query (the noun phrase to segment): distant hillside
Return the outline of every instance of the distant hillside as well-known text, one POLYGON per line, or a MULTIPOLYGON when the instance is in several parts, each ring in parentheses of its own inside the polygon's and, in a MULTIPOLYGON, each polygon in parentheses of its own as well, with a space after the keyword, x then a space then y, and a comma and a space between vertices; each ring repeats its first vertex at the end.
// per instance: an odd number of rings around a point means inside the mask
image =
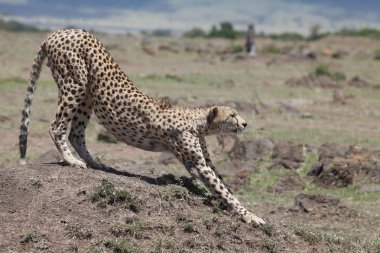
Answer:
POLYGON ((0 18, 0 30, 5 30, 13 32, 26 32, 24 31, 31 32, 39 32, 46 31, 33 26, 24 24, 20 22, 12 20, 8 21, 4 20, 5 19, 0 18))

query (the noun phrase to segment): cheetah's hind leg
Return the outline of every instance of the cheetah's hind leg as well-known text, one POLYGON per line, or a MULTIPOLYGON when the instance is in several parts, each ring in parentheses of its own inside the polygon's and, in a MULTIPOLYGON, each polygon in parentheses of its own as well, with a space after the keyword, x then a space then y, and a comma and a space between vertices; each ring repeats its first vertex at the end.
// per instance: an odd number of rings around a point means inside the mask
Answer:
MULTIPOLYGON (((67 140, 67 129, 76 112, 78 106, 84 98, 84 92, 79 92, 84 89, 81 84, 76 84, 72 78, 68 77, 62 78, 63 77, 58 77, 57 83, 65 83, 65 87, 71 91, 76 91, 72 93, 61 90, 62 88, 60 86, 60 97, 58 103, 58 108, 56 114, 55 119, 51 125, 49 132, 58 150, 62 156, 63 160, 72 166, 83 168, 87 167, 84 162, 74 157, 67 145, 66 138, 67 140)), ((57 77, 57 74, 54 76, 57 77)))
POLYGON ((72 120, 71 129, 69 136, 69 140, 72 145, 80 157, 91 167, 95 169, 99 169, 104 170, 109 167, 94 160, 88 150, 86 146, 85 137, 85 130, 92 113, 92 104, 90 95, 87 93, 86 99, 78 105, 78 108, 72 120))

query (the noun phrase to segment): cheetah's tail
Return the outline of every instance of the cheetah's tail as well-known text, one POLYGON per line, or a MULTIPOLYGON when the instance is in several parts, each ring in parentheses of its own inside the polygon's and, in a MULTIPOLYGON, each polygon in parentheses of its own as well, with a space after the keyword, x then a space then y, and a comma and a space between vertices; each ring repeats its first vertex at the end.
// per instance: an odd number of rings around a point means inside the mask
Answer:
POLYGON ((20 158, 20 164, 26 164, 25 159, 26 152, 27 146, 27 140, 29 123, 29 119, 32 101, 36 86, 36 82, 39 77, 42 67, 43 62, 46 58, 45 45, 45 41, 40 47, 36 56, 33 63, 28 84, 27 93, 24 103, 24 108, 22 112, 22 116, 20 128, 19 142, 20 158))

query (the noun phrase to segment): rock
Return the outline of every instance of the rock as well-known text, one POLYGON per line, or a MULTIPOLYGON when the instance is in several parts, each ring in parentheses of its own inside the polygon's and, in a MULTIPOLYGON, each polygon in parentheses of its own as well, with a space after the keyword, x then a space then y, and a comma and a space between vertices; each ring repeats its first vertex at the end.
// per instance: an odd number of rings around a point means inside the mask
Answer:
POLYGON ((355 76, 353 77, 348 81, 348 85, 350 86, 362 88, 366 88, 372 85, 370 83, 359 76, 355 76))
POLYGON ((248 188, 250 186, 251 182, 251 178, 252 170, 244 169, 242 169, 236 173, 231 180, 228 180, 228 184, 230 188, 231 187, 233 191, 236 191, 244 188, 248 188))
POLYGON ((307 172, 309 176, 313 176, 317 185, 328 188, 333 187, 345 187, 351 184, 356 180, 356 181, 364 179, 368 181, 376 183, 380 182, 380 166, 376 157, 376 152, 372 152, 366 149, 356 145, 352 145, 348 147, 344 147, 334 143, 328 143, 322 145, 319 150, 320 154, 317 164, 312 167, 311 171, 307 172))
POLYGON ((274 143, 269 139, 253 139, 251 140, 246 140, 242 141, 240 140, 236 142, 231 150, 228 154, 229 158, 232 160, 243 160, 247 161, 250 160, 257 159, 266 155, 270 155, 272 152, 274 147, 274 143))
POLYGON ((274 184, 274 185, 267 187, 267 192, 284 193, 282 192, 293 191, 297 191, 302 190, 306 187, 304 183, 301 179, 299 175, 296 171, 290 171, 280 177, 274 184))
POLYGON ((354 173, 348 165, 348 161, 346 159, 337 157, 333 159, 330 163, 326 164, 322 164, 323 168, 320 174, 315 181, 317 185, 325 187, 345 187, 353 183, 353 179, 354 173))
POLYGON ((6 116, 0 115, 0 123, 4 123, 11 120, 10 119, 10 118, 6 116))
POLYGON ((346 101, 355 97, 355 96, 351 94, 345 94, 342 90, 338 89, 337 89, 333 91, 333 98, 332 103, 335 104, 339 104, 344 105, 348 102, 346 101))
POLYGON ((156 54, 154 49, 150 47, 144 46, 142 46, 143 51, 147 54, 153 56, 156 54))
POLYGON ((240 171, 244 170, 252 172, 256 170, 257 168, 257 166, 251 162, 241 161, 228 161, 226 162, 221 163, 223 164, 216 165, 217 169, 217 170, 221 176, 233 178, 234 175, 240 171))
POLYGON ((291 141, 279 141, 274 147, 272 155, 273 162, 271 166, 269 167, 272 168, 278 166, 278 165, 283 167, 287 169, 296 169, 300 167, 305 161, 305 156, 304 152, 305 146, 302 144, 298 144, 291 141))
POLYGON ((309 213, 315 213, 335 211, 333 210, 335 209, 343 208, 339 199, 332 197, 322 195, 312 194, 298 194, 295 198, 295 207, 299 208, 303 211, 309 213))
POLYGON ((333 58, 337 59, 341 59, 349 54, 348 53, 348 52, 343 50, 338 50, 334 52, 331 56, 333 58))

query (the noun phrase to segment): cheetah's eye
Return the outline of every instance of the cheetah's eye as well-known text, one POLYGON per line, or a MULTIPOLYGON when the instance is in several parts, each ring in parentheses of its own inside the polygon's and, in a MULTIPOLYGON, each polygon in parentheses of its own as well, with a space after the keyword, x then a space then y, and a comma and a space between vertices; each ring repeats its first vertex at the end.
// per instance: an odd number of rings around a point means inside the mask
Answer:
POLYGON ((230 114, 230 117, 234 117, 233 118, 237 116, 235 115, 237 114, 234 113, 230 114))

